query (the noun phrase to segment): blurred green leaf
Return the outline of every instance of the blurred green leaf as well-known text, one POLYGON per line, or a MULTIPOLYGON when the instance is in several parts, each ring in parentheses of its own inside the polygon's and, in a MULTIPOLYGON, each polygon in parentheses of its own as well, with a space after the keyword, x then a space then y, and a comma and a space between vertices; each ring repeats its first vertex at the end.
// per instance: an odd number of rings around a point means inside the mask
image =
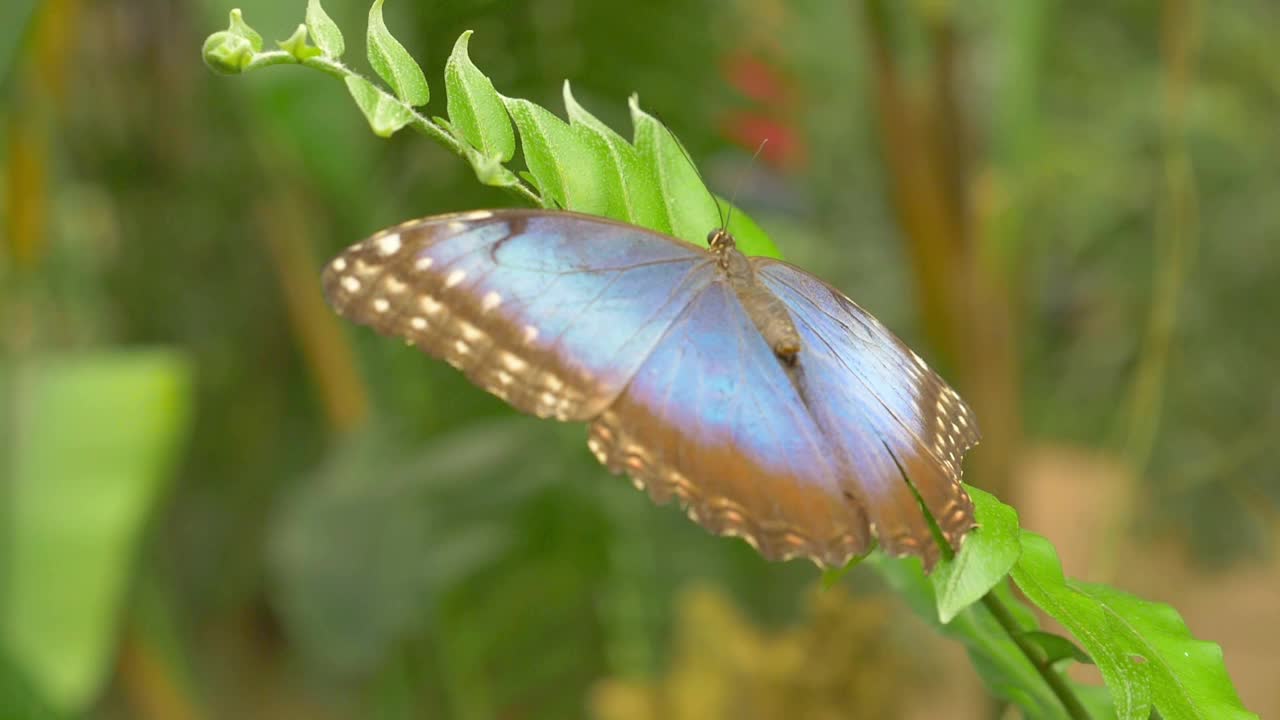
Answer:
POLYGON ((441 435, 408 455, 393 433, 375 425, 348 439, 280 510, 269 545, 275 598, 294 639, 316 660, 346 671, 369 670, 385 659, 388 649, 430 618, 438 593, 490 564, 514 541, 508 515, 532 493, 558 479, 557 458, 538 451, 555 442, 555 426, 520 418, 493 421, 441 435))
POLYGON ((0 92, 7 91, 10 75, 14 66, 23 37, 34 14, 38 0, 12 0, 0 4, 0 92))
POLYGON ((382 10, 384 0, 375 0, 369 13, 367 40, 369 61, 377 73, 392 89, 395 94, 409 106, 424 106, 430 100, 429 88, 423 71, 403 46, 391 35, 384 22, 382 10))
POLYGON ((490 79, 477 69, 468 57, 468 42, 472 32, 468 30, 459 37, 446 64, 445 77, 449 120, 470 145, 484 156, 501 163, 511 160, 515 151, 515 138, 508 114, 490 79))
POLYGON ((972 486, 965 486, 975 505, 975 517, 979 527, 968 535, 959 553, 952 560, 941 562, 931 577, 937 596, 937 604, 940 621, 945 624, 966 607, 979 600, 1006 576, 1016 562, 1021 551, 1017 513, 1013 508, 1000 502, 992 495, 972 486))
POLYGON ((321 5, 320 0, 308 0, 305 18, 306 25, 317 47, 328 57, 334 59, 340 58, 345 53, 345 42, 342 34, 336 23, 330 18, 321 5))
POLYGON ((10 493, 6 576, 0 587, 4 615, 0 620, 0 635, 13 660, 59 709, 76 713, 92 700, 110 666, 119 606, 127 586, 133 556, 148 518, 169 477, 170 466, 186 433, 190 399, 190 371, 181 356, 159 350, 44 357, 19 368, 13 385, 19 432, 15 439, 15 470, 10 493))
POLYGON ((412 121, 414 117, 401 103, 368 81, 358 76, 352 75, 345 79, 348 90, 360 109, 364 114, 373 132, 380 137, 388 137, 412 121))
POLYGON ((17 667, 0 645, 0 718, 10 718, 26 720, 58 720, 66 716, 56 711, 47 700, 31 683, 21 668, 17 667))

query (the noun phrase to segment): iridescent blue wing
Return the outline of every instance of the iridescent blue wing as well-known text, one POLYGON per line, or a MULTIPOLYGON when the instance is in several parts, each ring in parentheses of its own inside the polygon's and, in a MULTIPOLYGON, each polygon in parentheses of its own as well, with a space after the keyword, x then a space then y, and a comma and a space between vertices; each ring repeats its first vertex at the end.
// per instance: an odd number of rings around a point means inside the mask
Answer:
POLYGON ((611 403, 707 277, 692 271, 711 262, 708 253, 696 247, 649 231, 585 215, 524 210, 474 212, 425 218, 392 228, 347 249, 327 266, 322 279, 327 300, 341 315, 388 335, 399 337, 462 370, 473 382, 525 412, 565 420, 593 418, 611 403))
POLYGON ((878 537, 888 552, 919 554, 930 566, 937 550, 911 489, 901 480, 904 472, 949 541, 954 547, 974 525, 971 501, 960 484, 962 456, 981 439, 974 416, 958 395, 920 358, 873 317, 834 288, 805 272, 780 261, 754 258, 759 279, 784 302, 800 334, 803 348, 799 356, 811 412, 819 423, 828 426, 837 456, 849 465, 857 480, 859 501, 866 506, 878 537), (865 436, 873 435, 875 447, 868 447, 865 436))
MULTIPOLYGON (((851 480, 831 449, 830 439, 812 419, 804 398, 733 292, 713 267, 698 270, 710 279, 656 346, 618 399, 591 425, 589 445, 599 460, 615 472, 625 472, 659 504, 676 497, 685 506, 690 517, 715 533, 742 536, 770 560, 805 556, 834 567, 869 548, 868 521, 863 504, 850 495, 851 480)), ((852 426, 845 443, 877 451, 876 438, 865 428, 852 426)))

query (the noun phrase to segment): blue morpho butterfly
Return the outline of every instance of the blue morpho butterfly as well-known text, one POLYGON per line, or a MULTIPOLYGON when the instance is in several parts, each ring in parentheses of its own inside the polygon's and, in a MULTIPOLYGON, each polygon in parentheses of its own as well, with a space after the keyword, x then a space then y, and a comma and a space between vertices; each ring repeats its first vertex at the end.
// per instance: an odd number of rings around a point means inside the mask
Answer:
POLYGON ((741 536, 771 560, 804 557, 835 568, 868 550, 874 536, 889 554, 920 556, 930 569, 940 553, 913 487, 953 548, 975 526, 972 503, 960 483, 962 455, 980 440, 973 413, 950 387, 881 323, 831 286, 786 262, 742 255, 725 229, 710 233, 708 250, 647 229, 571 212, 521 209, 467 212, 419 219, 383 231, 343 252, 324 270, 324 292, 337 313, 389 336, 397 336, 462 370, 471 381, 527 414, 590 423, 588 446, 612 472, 625 472, 659 504, 677 497, 691 518, 716 534, 741 536))

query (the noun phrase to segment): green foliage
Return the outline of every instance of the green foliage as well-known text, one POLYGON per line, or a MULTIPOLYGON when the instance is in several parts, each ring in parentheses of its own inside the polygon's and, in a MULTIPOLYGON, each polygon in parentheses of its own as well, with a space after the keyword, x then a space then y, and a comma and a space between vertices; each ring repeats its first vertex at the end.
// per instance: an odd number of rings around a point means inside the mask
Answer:
POLYGON ((5 528, 5 563, 0 585, 0 644, 50 704, 66 713, 78 713, 93 699, 109 669, 118 621, 139 540, 151 511, 163 491, 186 428, 190 407, 190 370, 182 358, 163 351, 137 351, 34 358, 20 366, 10 380, 16 392, 15 417, 19 427, 8 499, 10 524, 5 528))
POLYGON ((1089 652, 1109 686, 1119 719, 1147 719, 1153 706, 1165 718, 1250 718, 1255 716, 1243 709, 1223 665, 1221 649, 1215 644, 1194 639, 1178 614, 1166 605, 1144 601, 1108 586, 1070 581, 1063 576, 1056 552, 1045 538, 1030 532, 1022 531, 1023 556, 1011 574, 1020 589, 1040 607, 1070 630, 1089 652))
POLYGON ((380 137, 389 137, 403 127, 413 121, 413 113, 402 104, 362 77, 352 75, 345 78, 346 85, 352 97, 365 116, 373 132, 380 137))
POLYGON ((397 96, 409 106, 425 105, 429 101, 430 93, 424 73, 407 51, 390 33, 383 20, 382 10, 383 0, 375 0, 370 10, 367 35, 368 57, 370 64, 381 78, 390 86, 397 96))
POLYGON ((707 234, 727 217, 742 249, 749 254, 779 256, 777 248, 744 212, 732 212, 707 189, 690 157, 667 127, 642 109, 634 96, 629 105, 635 130, 634 143, 629 143, 575 101, 566 82, 564 96, 570 120, 567 124, 550 111, 528 100, 501 96, 468 56, 469 31, 459 37, 445 67, 448 121, 425 118, 414 109, 430 100, 424 72, 384 25, 381 0, 376 1, 369 12, 368 62, 392 90, 388 92, 336 61, 343 49, 342 35, 317 0, 309 0, 306 26, 320 49, 308 47, 297 32, 276 51, 262 52, 261 38, 235 10, 229 30, 210 35, 203 48, 206 64, 225 75, 278 64, 302 64, 340 77, 376 135, 386 137, 409 125, 467 159, 482 184, 500 187, 538 205, 578 211, 633 223, 705 246, 707 234), (512 121, 519 132, 529 185, 503 165, 515 155, 512 121))
POLYGON ((975 516, 979 527, 967 537, 960 551, 952 561, 942 564, 932 576, 937 598, 939 620, 945 624, 966 607, 979 600, 1002 581, 1017 560, 1021 551, 1018 541, 1018 524, 1016 510, 1001 503, 988 493, 968 485, 968 491, 975 504, 975 516))
POLYGON ((414 632, 419 619, 432 612, 431 601, 502 556, 516 540, 514 529, 503 522, 521 502, 553 483, 562 470, 552 461, 539 461, 537 449, 555 441, 555 427, 521 418, 492 421, 439 436, 407 457, 401 457, 395 433, 381 426, 368 427, 344 442, 321 469, 284 504, 269 545, 274 575, 279 579, 276 596, 294 635, 309 644, 309 654, 340 670, 367 672, 385 657, 399 639, 414 632), (474 494, 473 487, 497 475, 508 479, 482 495, 474 494))
POLYGON ((468 55, 468 42, 472 33, 468 30, 459 37, 445 67, 448 112, 450 121, 472 148, 499 163, 505 163, 513 157, 515 150, 515 137, 502 100, 489 79, 474 66, 468 55))
MULTIPOLYGON (((994 695, 1021 706, 1031 718, 1077 718, 1099 713, 1143 719, 1157 709, 1162 717, 1248 717, 1227 677, 1217 646, 1194 639, 1176 614, 1166 606, 1144 602, 1108 587, 1072 582, 1063 577, 1054 551, 1042 537, 1020 530, 1015 510, 971 487, 980 526, 956 556, 943 562, 931 579, 924 576, 917 561, 873 557, 871 562, 922 617, 966 646, 973 663, 994 695), (1110 699, 1068 681, 1062 669, 1071 662, 1096 662, 1110 692, 1110 699), (1033 613, 1010 591, 1009 575, 1030 601, 1067 626, 1084 651, 1070 640, 1041 630, 1033 613)), ((369 62, 391 93, 336 62, 343 49, 342 35, 315 0, 307 8, 307 27, 320 52, 311 52, 298 32, 277 51, 262 52, 260 37, 233 11, 231 27, 205 42, 205 61, 218 72, 231 73, 277 64, 303 64, 342 78, 375 133, 384 137, 410 126, 468 160, 481 183, 502 187, 527 202, 610 217, 699 243, 723 221, 724 207, 707 189, 689 155, 668 128, 630 99, 629 106, 634 133, 630 142, 582 107, 564 84, 568 123, 530 100, 502 96, 468 57, 469 31, 458 38, 444 70, 448 120, 427 119, 414 109, 430 99, 425 74, 386 29, 378 0, 369 12, 369 62), (505 166, 515 155, 515 125, 526 170, 518 175, 505 166)), ((326 493, 342 493, 342 471, 334 470, 333 479, 310 490, 317 497, 301 503, 285 521, 277 556, 285 572, 298 580, 284 600, 294 621, 310 624, 318 637, 344 617, 361 598, 305 591, 350 576, 366 577, 359 587, 380 587, 378 568, 360 566, 360 552, 314 552, 322 532, 326 493)), ((396 499, 411 471, 387 468, 394 492, 370 517, 388 517, 386 542, 408 553, 430 544, 421 533, 440 519, 427 517, 422 499, 400 504, 396 499)), ((368 660, 403 632, 411 614, 401 606, 380 614, 389 624, 333 641, 332 654, 368 660)), ((745 214, 733 211, 730 227, 749 254, 778 255, 775 247, 745 214)), ((446 565, 447 558, 434 558, 408 591, 387 593, 401 599, 424 596, 434 566, 446 565)), ((504 538, 479 532, 473 557, 496 558, 504 538)))
POLYGON ((324 10, 318 0, 308 0, 305 21, 307 27, 318 48, 328 57, 335 60, 339 59, 345 52, 345 43, 342 33, 337 25, 324 10))

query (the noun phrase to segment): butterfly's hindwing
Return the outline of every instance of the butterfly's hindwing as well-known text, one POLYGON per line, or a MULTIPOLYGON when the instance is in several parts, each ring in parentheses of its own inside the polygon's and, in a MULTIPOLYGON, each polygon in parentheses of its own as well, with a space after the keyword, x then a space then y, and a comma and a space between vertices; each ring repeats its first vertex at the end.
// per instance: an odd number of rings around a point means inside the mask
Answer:
MULTIPOLYGON (((757 260, 761 280, 786 303, 806 345, 801 361, 813 393, 814 412, 830 419, 836 439, 855 438, 857 430, 874 432, 878 442, 912 483, 949 542, 955 547, 974 524, 971 502, 960 483, 962 454, 979 441, 976 422, 969 408, 951 388, 916 355, 874 318, 838 291, 803 271, 778 261, 757 260)), ((928 555, 933 545, 910 488, 900 482, 880 483, 870 481, 861 474, 873 520, 878 522, 878 535, 888 549, 898 544, 900 552, 928 555), (876 508, 883 508, 885 517, 877 518, 876 508)), ((866 447, 846 447, 844 452, 856 469, 867 462, 866 447)))
POLYGON ((676 497, 694 520, 716 533, 743 537, 769 559, 808 557, 828 566, 838 566, 868 549, 868 523, 862 507, 843 495, 839 467, 830 461, 830 451, 775 355, 726 283, 712 282, 669 330, 616 402, 591 427, 591 446, 598 458, 615 472, 625 471, 660 504, 676 497))

